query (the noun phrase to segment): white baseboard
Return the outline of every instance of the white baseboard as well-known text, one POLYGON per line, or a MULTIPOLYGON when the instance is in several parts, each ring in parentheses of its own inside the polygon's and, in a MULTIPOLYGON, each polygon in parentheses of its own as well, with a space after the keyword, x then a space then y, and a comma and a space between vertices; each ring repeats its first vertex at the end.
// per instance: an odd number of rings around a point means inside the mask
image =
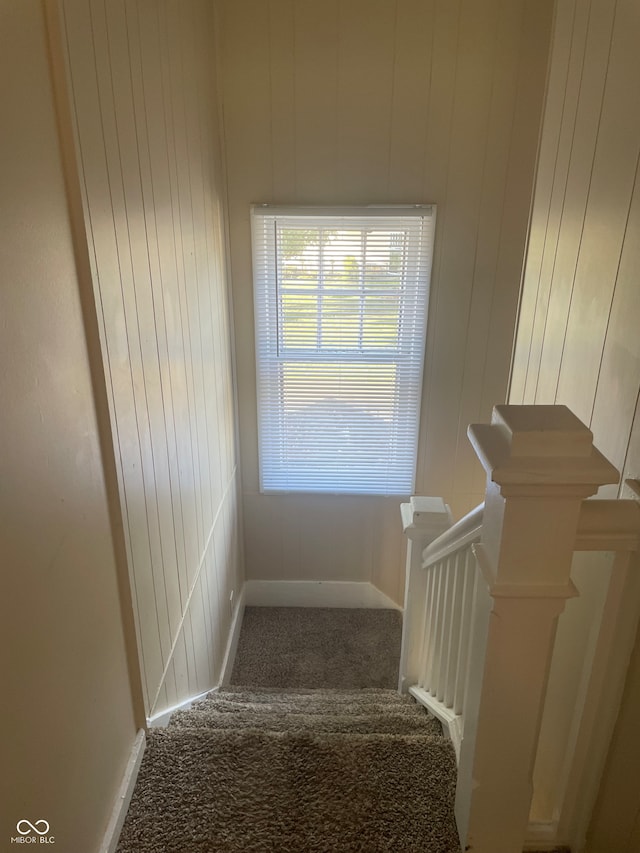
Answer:
POLYGON ((556 822, 552 821, 545 822, 541 821, 531 821, 528 826, 525 838, 524 853, 530 850, 539 853, 543 853, 543 851, 553 851, 563 844, 558 837, 558 827, 556 822))
POLYGON ((245 583, 244 589, 246 606, 331 607, 346 608, 402 609, 399 605, 370 583, 366 582, 326 581, 288 581, 278 580, 270 581, 250 580, 245 583))
POLYGON ((166 727, 172 714, 176 711, 189 709, 194 702, 205 697, 209 694, 216 691, 218 687, 214 687, 205 692, 192 696, 177 704, 147 719, 147 724, 149 728, 157 728, 166 727))
POLYGON ((120 787, 102 843, 98 853, 115 853, 119 838, 136 782, 146 743, 145 731, 141 729, 136 736, 120 787))
POLYGON ((245 607, 247 591, 247 584, 245 583, 242 588, 235 609, 227 642, 221 673, 220 684, 225 685, 229 684, 236 655, 239 638, 245 607))

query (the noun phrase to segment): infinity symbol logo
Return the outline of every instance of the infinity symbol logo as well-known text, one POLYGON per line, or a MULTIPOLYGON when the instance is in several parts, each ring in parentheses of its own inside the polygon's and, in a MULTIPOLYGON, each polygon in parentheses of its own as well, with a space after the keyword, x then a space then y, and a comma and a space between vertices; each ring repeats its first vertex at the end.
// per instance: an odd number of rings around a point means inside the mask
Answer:
POLYGON ((40 819, 33 824, 29 821, 24 819, 19 821, 16 827, 17 831, 22 835, 26 835, 33 831, 40 835, 46 835, 49 831, 50 825, 46 820, 40 819), (43 826, 43 829, 39 829, 38 826, 43 826), (20 828, 24 826, 28 827, 26 829, 20 828))

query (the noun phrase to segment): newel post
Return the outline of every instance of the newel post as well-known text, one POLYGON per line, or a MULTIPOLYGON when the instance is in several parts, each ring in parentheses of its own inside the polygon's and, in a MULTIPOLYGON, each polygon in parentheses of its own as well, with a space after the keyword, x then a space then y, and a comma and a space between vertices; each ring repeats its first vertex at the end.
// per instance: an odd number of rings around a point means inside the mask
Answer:
POLYGON ((567 599, 577 593, 569 577, 581 503, 604 483, 618 482, 618 471, 593 447, 591 431, 564 406, 495 406, 491 425, 470 425, 468 435, 487 473, 486 500, 481 543, 475 549, 482 576, 480 581, 490 597, 489 620, 475 629, 476 682, 468 685, 467 713, 472 723, 465 730, 461 749, 456 805, 456 815, 463 848, 478 853, 522 853, 532 796, 532 775, 557 621, 567 599))
POLYGON ((452 520, 450 509, 440 497, 411 497, 410 502, 401 504, 403 531, 408 540, 406 564, 404 610, 398 692, 405 693, 410 685, 417 683, 419 672, 420 638, 424 629, 427 576, 422 569, 422 553, 425 547, 451 526, 452 520))

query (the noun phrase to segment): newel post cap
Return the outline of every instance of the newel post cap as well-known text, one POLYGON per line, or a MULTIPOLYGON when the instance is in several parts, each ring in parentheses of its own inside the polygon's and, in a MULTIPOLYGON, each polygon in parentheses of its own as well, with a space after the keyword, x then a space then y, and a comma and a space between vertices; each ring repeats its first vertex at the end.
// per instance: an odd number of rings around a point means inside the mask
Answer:
POLYGON ((441 497, 411 496, 409 503, 401 503, 401 513, 403 525, 403 530, 409 539, 418 540, 425 542, 433 540, 450 527, 452 523, 452 517, 450 508, 441 497))
POLYGON ((600 485, 619 482, 619 472, 593 445, 593 433, 565 405, 496 405, 493 410, 491 424, 471 424, 468 429, 468 436, 491 482, 498 484, 504 494, 505 488, 513 493, 523 493, 519 487, 531 486, 534 494, 555 487, 574 487, 577 491, 592 495, 600 485))

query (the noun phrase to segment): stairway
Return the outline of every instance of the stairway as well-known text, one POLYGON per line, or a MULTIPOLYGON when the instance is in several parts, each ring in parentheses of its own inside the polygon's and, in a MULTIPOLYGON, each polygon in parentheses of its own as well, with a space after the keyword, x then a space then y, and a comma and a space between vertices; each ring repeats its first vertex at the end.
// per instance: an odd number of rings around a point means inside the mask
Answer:
POLYGON ((452 745, 442 736, 440 724, 412 700, 391 690, 376 688, 358 690, 231 687, 210 694, 187 710, 174 713, 167 728, 150 730, 145 756, 118 848, 118 853, 218 853, 342 853, 347 851, 409 853, 456 853, 459 849, 453 816, 456 764, 452 745))

